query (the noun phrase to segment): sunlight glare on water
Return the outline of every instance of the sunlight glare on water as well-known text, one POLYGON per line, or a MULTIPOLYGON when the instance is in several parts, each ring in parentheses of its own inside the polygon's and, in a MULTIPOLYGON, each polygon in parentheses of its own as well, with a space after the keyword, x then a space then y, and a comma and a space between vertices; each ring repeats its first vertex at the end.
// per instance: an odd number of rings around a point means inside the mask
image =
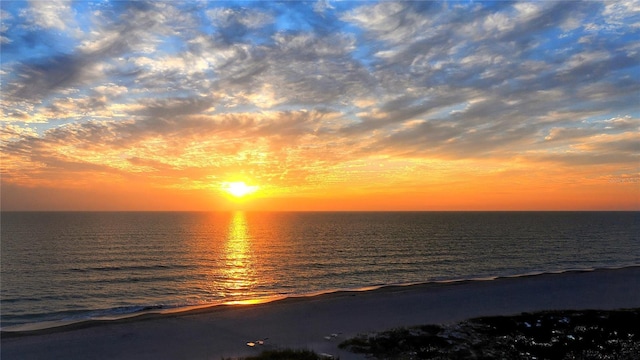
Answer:
POLYGON ((222 289, 225 297, 243 295, 251 293, 253 288, 257 283, 252 245, 252 239, 250 235, 245 214, 241 210, 233 213, 229 226, 228 235, 225 246, 225 262, 222 289))

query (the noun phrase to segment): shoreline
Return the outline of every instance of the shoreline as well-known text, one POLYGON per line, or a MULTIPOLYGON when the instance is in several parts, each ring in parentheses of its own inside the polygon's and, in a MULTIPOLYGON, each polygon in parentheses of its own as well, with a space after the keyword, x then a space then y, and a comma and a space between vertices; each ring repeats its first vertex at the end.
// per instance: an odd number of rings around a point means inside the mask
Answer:
POLYGON ((253 305, 216 306, 171 314, 151 314, 104 322, 94 321, 18 335, 3 331, 1 335, 2 359, 25 358, 37 359, 52 358, 79 359, 101 354, 98 358, 140 359, 165 358, 171 359, 188 358, 196 359, 246 356, 258 354, 263 349, 291 347, 314 350, 319 353, 327 353, 345 359, 360 359, 357 355, 338 349, 337 344, 343 340, 361 333, 386 330, 394 327, 430 324, 446 324, 481 316, 510 315, 533 311, 598 309, 605 310, 640 307, 640 266, 589 271, 573 271, 561 273, 498 278, 490 281, 465 280, 456 282, 382 287, 375 290, 355 292, 337 292, 307 297, 293 297, 271 302, 253 305), (248 347, 247 343, 267 338, 264 346, 248 347))
POLYGON ((303 294, 296 294, 274 295, 262 298, 207 304, 172 307, 166 307, 148 306, 149 309, 116 315, 106 315, 93 318, 64 319, 11 325, 0 328, 1 337, 15 337, 37 335, 85 328, 123 322, 136 321, 173 316, 189 315, 204 312, 211 312, 235 307, 250 306, 289 301, 304 301, 309 299, 332 296, 348 295, 358 293, 393 291, 412 288, 483 282, 500 281, 506 279, 518 279, 541 276, 617 270, 640 268, 640 264, 599 268, 572 269, 544 272, 533 272, 521 274, 444 280, 437 280, 421 282, 362 286, 358 288, 334 289, 303 294))

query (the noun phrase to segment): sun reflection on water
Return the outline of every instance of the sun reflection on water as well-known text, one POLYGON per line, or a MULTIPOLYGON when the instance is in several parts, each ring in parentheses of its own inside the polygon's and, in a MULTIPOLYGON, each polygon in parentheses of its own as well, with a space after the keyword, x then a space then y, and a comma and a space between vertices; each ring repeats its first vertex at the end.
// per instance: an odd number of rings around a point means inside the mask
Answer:
POLYGON ((257 283, 252 245, 252 240, 246 218, 245 213, 240 210, 234 213, 229 225, 227 240, 224 251, 224 258, 225 262, 223 270, 223 289, 225 297, 232 298, 245 297, 249 297, 253 295, 253 289, 257 283))

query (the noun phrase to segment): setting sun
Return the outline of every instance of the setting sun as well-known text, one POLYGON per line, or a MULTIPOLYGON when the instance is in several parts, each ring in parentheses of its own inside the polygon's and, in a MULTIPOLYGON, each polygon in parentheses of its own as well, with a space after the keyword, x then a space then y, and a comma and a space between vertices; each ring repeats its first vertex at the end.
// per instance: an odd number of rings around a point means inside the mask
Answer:
POLYGON ((247 195, 255 192, 258 190, 258 186, 250 186, 243 182, 228 182, 223 184, 222 189, 228 193, 236 197, 243 197, 247 195))

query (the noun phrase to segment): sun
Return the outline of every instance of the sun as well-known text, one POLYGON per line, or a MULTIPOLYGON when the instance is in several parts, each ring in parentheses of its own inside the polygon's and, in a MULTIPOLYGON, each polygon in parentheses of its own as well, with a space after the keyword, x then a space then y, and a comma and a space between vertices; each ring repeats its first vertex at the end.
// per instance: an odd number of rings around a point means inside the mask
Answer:
POLYGON ((238 182, 226 182, 222 184, 222 189, 226 192, 234 196, 235 197, 240 198, 253 193, 258 190, 258 186, 249 186, 244 182, 240 181, 238 182))

